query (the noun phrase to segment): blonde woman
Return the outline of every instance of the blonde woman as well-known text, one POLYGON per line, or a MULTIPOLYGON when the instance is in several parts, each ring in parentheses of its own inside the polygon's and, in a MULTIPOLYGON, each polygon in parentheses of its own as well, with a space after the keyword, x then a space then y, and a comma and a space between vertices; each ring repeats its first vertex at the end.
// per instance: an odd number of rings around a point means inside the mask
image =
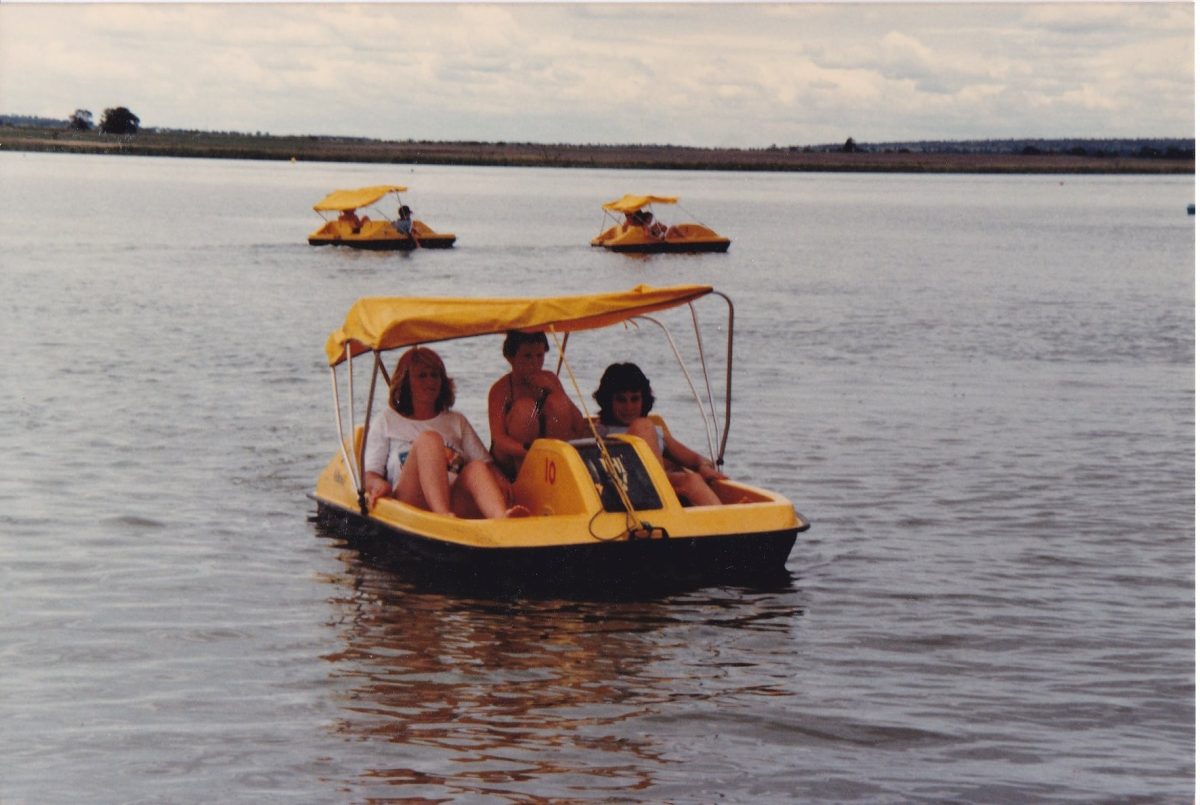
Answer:
POLYGON ((380 497, 388 496, 436 513, 468 518, 496 518, 528 515, 528 511, 522 506, 508 507, 509 491, 507 484, 492 466, 489 453, 465 416, 451 409, 455 399, 454 385, 440 357, 430 349, 418 347, 406 351, 398 362, 389 387, 388 407, 372 418, 364 454, 365 482, 368 504, 372 508, 380 497))

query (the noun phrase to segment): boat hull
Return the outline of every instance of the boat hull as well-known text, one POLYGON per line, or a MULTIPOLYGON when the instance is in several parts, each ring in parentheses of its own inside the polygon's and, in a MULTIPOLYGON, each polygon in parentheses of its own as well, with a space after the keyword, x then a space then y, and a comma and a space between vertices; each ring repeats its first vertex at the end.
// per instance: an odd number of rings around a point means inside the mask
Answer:
POLYGON ((608 250, 621 253, 694 253, 713 252, 722 253, 728 250, 731 242, 727 239, 716 241, 692 241, 666 242, 662 241, 630 244, 601 244, 608 250))
POLYGON ((603 586, 619 583, 639 587, 658 582, 734 581, 768 578, 784 572, 785 563, 803 526, 778 531, 685 538, 649 538, 537 547, 480 548, 438 540, 318 499, 317 522, 327 533, 345 539, 349 545, 390 562, 418 563, 423 572, 481 586, 520 586, 529 588, 603 586))
MULTIPOLYGON (((310 237, 308 241, 310 245, 317 246, 328 245, 375 251, 411 251, 419 246, 410 238, 357 238, 350 236, 336 238, 310 237)), ((455 244, 455 236, 420 239, 419 248, 426 249, 449 249, 455 244)))
POLYGON ((696 224, 681 224, 670 228, 665 237, 655 237, 642 228, 619 225, 611 227, 592 239, 591 245, 622 253, 665 253, 726 252, 731 244, 731 240, 702 225, 696 224))
POLYGON ((416 238, 400 232, 388 221, 365 221, 356 226, 347 221, 333 220, 325 223, 322 227, 308 235, 308 244, 315 246, 332 245, 358 249, 378 251, 409 251, 416 248, 431 249, 446 249, 452 247, 456 240, 455 234, 435 232, 421 221, 413 221, 413 228, 416 238))
POLYGON ((641 439, 624 435, 606 439, 606 450, 625 480, 625 498, 635 513, 631 520, 617 491, 604 473, 597 445, 540 438, 533 443, 512 488, 515 499, 533 513, 530 517, 493 520, 449 518, 385 497, 368 514, 361 511, 352 479, 339 453, 327 465, 312 496, 318 506, 318 520, 329 533, 380 556, 421 560, 423 572, 537 584, 625 583, 657 579, 728 580, 782 573, 797 534, 809 526, 786 499, 769 491, 727 480, 715 487, 724 505, 688 507, 681 503, 653 452, 641 439))

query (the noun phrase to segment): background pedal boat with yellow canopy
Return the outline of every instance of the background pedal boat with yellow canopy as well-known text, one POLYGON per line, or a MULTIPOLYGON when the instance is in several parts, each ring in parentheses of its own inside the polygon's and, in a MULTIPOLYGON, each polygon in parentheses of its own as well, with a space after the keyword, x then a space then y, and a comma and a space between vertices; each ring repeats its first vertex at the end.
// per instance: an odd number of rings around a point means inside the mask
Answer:
MULTIPOLYGON (((568 442, 545 438, 534 441, 513 485, 516 501, 529 509, 533 516, 509 519, 460 519, 437 514, 385 497, 367 512, 362 491, 363 427, 350 422, 351 433, 321 473, 312 496, 318 507, 318 521, 341 537, 369 539, 373 547, 424 559, 461 573, 468 565, 478 574, 541 573, 560 579, 600 580, 682 575, 726 578, 782 572, 797 535, 810 525, 782 495, 733 480, 716 481, 715 490, 726 505, 686 507, 678 499, 661 465, 643 439, 626 435, 603 438, 604 449, 593 438, 568 442), (623 497, 614 476, 619 477, 626 493, 623 497)), ((511 299, 362 298, 352 306, 342 326, 328 337, 325 354, 331 369, 339 434, 345 433, 338 387, 338 366, 361 354, 371 361, 371 398, 386 375, 380 355, 386 351, 464 337, 501 334, 510 329, 561 334, 611 325, 691 302, 714 292, 709 286, 637 287, 629 291, 568 297, 511 299)))
POLYGON ((624 215, 652 209, 653 204, 673 205, 678 204, 678 197, 628 194, 621 198, 601 205, 606 214, 603 226, 611 221, 615 221, 589 242, 593 247, 601 247, 617 252, 638 253, 689 252, 726 252, 732 242, 701 223, 679 223, 667 227, 662 237, 655 237, 640 226, 628 226, 625 222, 624 215))
MULTIPOLYGON (((389 218, 390 214, 376 209, 377 219, 371 219, 368 213, 360 226, 335 218, 327 218, 321 227, 308 235, 308 243, 315 246, 334 245, 360 249, 377 250, 448 249, 456 242, 456 234, 436 232, 422 221, 414 219, 412 223, 414 238, 400 232, 393 225, 394 216, 389 218)), ((390 193, 396 194, 395 207, 401 204, 399 194, 406 191, 408 187, 396 185, 380 185, 348 190, 336 190, 312 207, 318 214, 352 212, 372 206, 390 193)))

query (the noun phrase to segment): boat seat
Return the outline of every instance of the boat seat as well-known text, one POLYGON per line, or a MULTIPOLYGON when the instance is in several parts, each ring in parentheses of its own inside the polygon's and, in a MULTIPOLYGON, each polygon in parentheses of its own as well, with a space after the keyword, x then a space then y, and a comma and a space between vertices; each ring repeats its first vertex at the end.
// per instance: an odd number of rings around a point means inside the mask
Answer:
POLYGON ((364 218, 363 222, 359 230, 359 234, 369 237, 384 234, 386 230, 390 230, 391 226, 390 222, 384 221, 374 221, 364 218))
POLYGON ((527 508, 536 516, 572 515, 586 513, 588 503, 580 491, 593 486, 577 449, 560 440, 538 439, 531 446, 512 485, 515 501, 527 508))
MULTIPOLYGON (((664 419, 660 414, 652 413, 647 417, 663 432, 664 436, 670 436, 671 432, 664 419)), ((593 439, 589 436, 579 440, 572 440, 572 444, 581 441, 589 444, 593 443, 593 439)), ((597 426, 600 424, 598 416, 593 416, 588 418, 592 424, 597 426)))
POLYGON ((674 238, 709 238, 716 237, 716 233, 712 230, 702 225, 693 223, 682 223, 671 228, 675 231, 670 234, 674 238))

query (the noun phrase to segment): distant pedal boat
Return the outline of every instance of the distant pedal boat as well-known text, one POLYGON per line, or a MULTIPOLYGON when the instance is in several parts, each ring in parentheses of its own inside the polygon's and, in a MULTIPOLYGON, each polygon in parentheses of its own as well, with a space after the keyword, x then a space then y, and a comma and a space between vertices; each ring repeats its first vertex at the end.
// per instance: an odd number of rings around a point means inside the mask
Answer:
MULTIPOLYGON (((545 438, 534 440, 512 486, 515 500, 533 515, 514 519, 463 519, 436 514, 390 498, 381 498, 371 510, 365 505, 364 428, 352 420, 344 431, 337 367, 346 363, 353 418, 354 356, 367 363, 370 385, 362 421, 369 423, 377 387, 388 385, 382 352, 466 337, 494 337, 510 329, 564 336, 576 331, 617 325, 713 295, 726 301, 732 327, 732 302, 709 286, 688 285, 665 288, 636 287, 628 291, 568 297, 498 299, 464 298, 360 298, 351 308, 342 327, 330 334, 324 351, 332 373, 339 442, 313 489, 319 521, 339 535, 369 547, 370 553, 397 554, 418 562, 430 575, 448 571, 456 578, 511 578, 522 584, 532 581, 611 584, 638 579, 697 578, 728 579, 781 573, 798 534, 810 526, 780 494, 730 479, 712 483, 723 505, 685 507, 649 446, 638 437, 622 435, 567 441, 545 438)), ((731 331, 728 343, 724 434, 728 436, 730 407, 728 365, 733 356, 731 331)), ((722 437, 714 463, 720 464, 725 447, 722 437)))
POLYGON ((312 208, 325 219, 325 224, 308 236, 309 245, 331 245, 370 250, 446 249, 453 246, 457 237, 451 233, 437 233, 420 220, 412 220, 412 235, 402 233, 395 228, 393 220, 376 210, 381 217, 377 221, 368 215, 358 216, 358 210, 369 207, 390 193, 396 194, 396 207, 401 205, 400 193, 406 192, 407 187, 395 185, 378 185, 349 190, 339 190, 332 192, 312 208), (340 213, 338 218, 328 218, 326 213, 340 213))
POLYGON ((653 219, 652 204, 673 205, 678 203, 678 197, 627 194, 621 198, 601 205, 605 215, 602 232, 591 241, 591 245, 617 252, 636 253, 693 252, 726 252, 732 242, 701 223, 679 223, 668 226, 653 219), (649 224, 629 223, 645 217, 654 222, 649 224))

